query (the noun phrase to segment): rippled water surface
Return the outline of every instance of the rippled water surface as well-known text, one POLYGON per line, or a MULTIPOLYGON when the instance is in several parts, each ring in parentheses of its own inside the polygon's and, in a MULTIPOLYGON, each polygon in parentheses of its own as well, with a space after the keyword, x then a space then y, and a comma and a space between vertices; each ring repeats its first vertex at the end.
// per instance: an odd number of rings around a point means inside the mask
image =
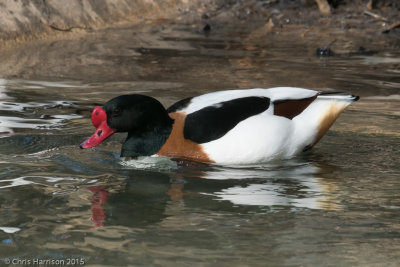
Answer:
POLYGON ((133 46, 107 48, 108 42, 97 40, 93 43, 92 60, 100 49, 109 53, 102 65, 114 61, 121 69, 131 65, 132 78, 98 79, 92 82, 65 73, 43 80, 43 75, 37 75, 37 79, 16 78, 0 79, 0 262, 27 265, 24 261, 45 260, 75 260, 97 266, 278 266, 396 266, 400 261, 400 83, 399 74, 400 54, 392 52, 378 52, 373 55, 351 55, 328 58, 317 58, 312 47, 285 43, 261 43, 235 39, 222 39, 193 35, 186 38, 164 37, 162 47, 145 49, 133 46), (310 152, 291 160, 254 166, 223 167, 168 159, 141 158, 133 162, 124 162, 119 159, 119 151, 125 135, 117 134, 96 149, 80 150, 78 145, 94 132, 89 118, 91 110, 114 96, 130 92, 144 93, 156 97, 166 106, 184 97, 210 91, 233 88, 270 87, 280 85, 300 86, 316 89, 344 90, 361 95, 361 100, 347 109, 324 139, 310 152))

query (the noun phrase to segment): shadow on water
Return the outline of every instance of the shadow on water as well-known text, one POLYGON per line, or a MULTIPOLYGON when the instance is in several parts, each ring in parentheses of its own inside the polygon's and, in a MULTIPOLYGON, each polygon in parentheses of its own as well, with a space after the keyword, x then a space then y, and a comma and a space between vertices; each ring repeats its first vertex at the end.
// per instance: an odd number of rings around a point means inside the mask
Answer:
MULTIPOLYGON (((315 57, 315 51, 303 45, 284 42, 281 46, 267 40, 201 38, 190 33, 186 38, 165 37, 155 46, 145 46, 138 41, 117 47, 106 40, 94 39, 90 52, 81 60, 93 63, 93 68, 51 69, 53 60, 49 55, 38 69, 23 69, 27 75, 43 77, 46 67, 50 76, 59 70, 61 81, 18 79, 0 79, 0 261, 14 260, 21 265, 17 260, 80 258, 89 264, 108 265, 216 265, 220 266, 309 265, 377 265, 398 262, 400 230, 398 226, 400 203, 399 127, 398 66, 399 53, 347 56, 320 59, 315 57), (350 90, 362 96, 361 101, 350 107, 313 151, 288 161, 251 166, 218 166, 161 158, 143 158, 129 163, 119 160, 119 152, 124 136, 117 134, 97 148, 81 151, 77 146, 93 132, 90 122, 91 109, 114 96, 131 92, 144 93, 157 97, 166 106, 182 98, 217 89, 281 86, 283 80, 287 85, 350 90), (84 73, 82 81, 69 79, 80 71, 84 73), (92 82, 83 82, 92 76, 99 78, 92 82), (137 72, 124 74, 124 67, 137 72), (100 74, 88 73, 97 69, 100 74), (110 75, 103 75, 109 67, 110 75)), ((65 47, 75 49, 78 45, 70 40, 65 47)), ((62 47, 62 43, 55 42, 54 47, 62 47)), ((37 54, 47 55, 43 48, 37 54)))

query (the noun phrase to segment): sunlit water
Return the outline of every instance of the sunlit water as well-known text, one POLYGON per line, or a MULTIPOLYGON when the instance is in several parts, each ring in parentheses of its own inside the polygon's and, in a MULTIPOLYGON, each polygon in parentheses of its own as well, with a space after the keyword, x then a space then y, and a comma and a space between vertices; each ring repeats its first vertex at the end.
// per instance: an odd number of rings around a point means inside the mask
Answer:
POLYGON ((200 37, 194 40, 180 40, 191 45, 189 50, 137 49, 135 62, 148 71, 141 74, 141 80, 121 82, 88 83, 70 79, 49 82, 40 80, 0 79, 0 261, 4 264, 25 265, 28 260, 76 260, 87 265, 144 266, 324 266, 394 266, 400 262, 400 191, 399 54, 320 59, 309 53, 302 56, 287 55, 283 52, 287 47, 272 47, 266 52, 257 46, 250 52, 245 51, 246 46, 238 41, 227 42, 200 37), (252 166, 217 166, 163 158, 142 157, 135 161, 123 161, 118 157, 124 135, 120 133, 95 149, 81 150, 77 146, 93 132, 89 116, 92 108, 119 94, 130 92, 146 93, 158 98, 166 105, 187 96, 217 89, 259 87, 290 85, 338 90, 351 90, 363 98, 346 111, 327 135, 312 151, 291 160, 252 166), (277 84, 286 71, 292 73, 285 84, 277 84), (371 66, 379 66, 373 72, 371 66))

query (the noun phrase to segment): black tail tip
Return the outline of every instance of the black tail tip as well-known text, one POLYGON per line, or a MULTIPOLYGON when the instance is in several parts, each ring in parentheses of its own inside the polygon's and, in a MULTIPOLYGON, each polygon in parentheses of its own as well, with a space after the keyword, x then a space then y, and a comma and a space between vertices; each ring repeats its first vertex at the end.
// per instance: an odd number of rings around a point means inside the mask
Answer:
POLYGON ((358 96, 354 96, 353 94, 353 100, 355 101, 357 101, 361 98, 358 96))

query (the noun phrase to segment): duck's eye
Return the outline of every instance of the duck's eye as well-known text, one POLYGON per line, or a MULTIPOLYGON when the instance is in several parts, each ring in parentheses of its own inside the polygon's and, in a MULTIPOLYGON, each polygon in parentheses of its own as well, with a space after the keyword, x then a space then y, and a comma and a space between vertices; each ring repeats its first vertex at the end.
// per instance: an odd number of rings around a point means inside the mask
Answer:
POLYGON ((115 108, 113 111, 113 116, 119 116, 121 113, 121 109, 119 108, 115 108))

